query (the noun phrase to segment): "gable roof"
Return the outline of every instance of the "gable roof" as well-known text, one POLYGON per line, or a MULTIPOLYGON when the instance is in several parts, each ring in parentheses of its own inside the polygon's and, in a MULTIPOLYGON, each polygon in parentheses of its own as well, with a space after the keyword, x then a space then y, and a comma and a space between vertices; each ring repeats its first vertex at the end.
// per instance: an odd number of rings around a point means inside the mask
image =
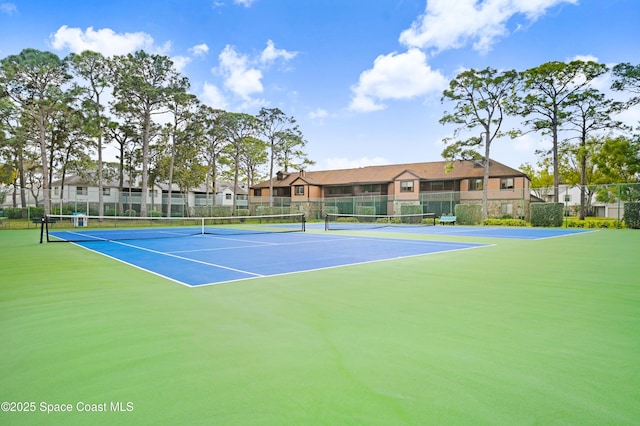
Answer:
MULTIPOLYGON (((468 160, 458 160, 451 163, 447 161, 417 163, 377 166, 370 166, 358 168, 334 170, 296 172, 282 175, 283 179, 279 180, 275 176, 272 181, 274 187, 287 187, 293 184, 297 179, 301 179, 308 184, 320 186, 387 183, 392 182, 396 178, 406 172, 410 173, 423 180, 457 180, 467 178, 481 178, 484 174, 484 167, 477 162, 468 160), (447 164, 452 164, 452 168, 447 172, 447 164)), ((506 177, 527 176, 526 174, 494 160, 490 160, 490 177, 506 177)), ((257 189, 270 187, 269 179, 251 187, 257 189)))

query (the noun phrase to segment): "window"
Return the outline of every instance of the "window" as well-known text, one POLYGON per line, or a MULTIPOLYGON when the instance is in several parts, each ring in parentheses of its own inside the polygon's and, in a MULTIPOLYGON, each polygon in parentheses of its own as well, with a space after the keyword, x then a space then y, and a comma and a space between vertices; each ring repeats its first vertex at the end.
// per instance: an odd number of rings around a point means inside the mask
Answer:
POLYGON ((511 203, 505 203, 501 204, 501 214, 504 215, 512 215, 513 213, 513 204, 511 203))
POLYGON ((369 184, 365 185, 361 185, 359 189, 359 192, 364 194, 369 193, 374 193, 379 194, 377 193, 382 193, 382 185, 378 184, 369 184))
POLYGON ((110 196, 111 194, 111 188, 103 188, 103 196, 110 196))
POLYGON ((78 186, 77 188, 76 186, 76 195, 84 195, 84 196, 88 195, 88 188, 86 187, 82 187, 78 186))
POLYGON ((57 195, 55 196, 59 195, 59 190, 60 188, 56 186, 55 188, 54 186, 54 195, 57 195))
POLYGON ((401 183, 400 192, 413 192, 414 190, 414 182, 412 181, 402 181, 401 183))
POLYGON ((514 189, 514 179, 512 178, 502 178, 500 182, 500 186, 501 190, 510 190, 514 189))
POLYGON ((262 195, 262 189, 254 189, 254 196, 259 197, 263 196, 262 195))
POLYGON ((443 191, 455 191, 456 186, 454 181, 450 180, 445 181, 420 181, 420 192, 443 191))
POLYGON ((333 186, 331 187, 325 187, 325 195, 351 195, 355 192, 353 186, 333 186))
POLYGON ((232 198, 232 194, 230 193, 226 193, 225 195, 225 199, 227 200, 231 200, 232 198))
POLYGON ((303 196, 304 194, 304 186, 302 185, 296 185, 294 188, 296 197, 297 196, 303 196))
POLYGON ((471 179, 469 183, 469 189, 470 191, 479 190, 483 190, 483 179, 471 179))

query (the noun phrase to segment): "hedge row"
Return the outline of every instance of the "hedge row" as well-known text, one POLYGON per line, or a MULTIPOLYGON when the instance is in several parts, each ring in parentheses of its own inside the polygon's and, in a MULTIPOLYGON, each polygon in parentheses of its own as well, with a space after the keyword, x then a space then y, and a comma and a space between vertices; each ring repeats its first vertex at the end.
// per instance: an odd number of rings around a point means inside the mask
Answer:
POLYGON ((482 205, 478 204, 457 204, 455 208, 456 223, 462 225, 475 225, 483 223, 482 214, 482 205))
POLYGON ((624 206, 624 214, 623 218, 625 223, 627 227, 634 229, 640 229, 640 202, 627 202, 624 206))
POLYGON ((489 226, 502 226, 523 227, 527 227, 528 223, 524 220, 520 219, 506 218, 487 218, 483 223, 484 225, 489 226))
POLYGON ((561 203, 535 203, 531 205, 531 226, 550 227, 560 227, 563 223, 564 205, 561 203))

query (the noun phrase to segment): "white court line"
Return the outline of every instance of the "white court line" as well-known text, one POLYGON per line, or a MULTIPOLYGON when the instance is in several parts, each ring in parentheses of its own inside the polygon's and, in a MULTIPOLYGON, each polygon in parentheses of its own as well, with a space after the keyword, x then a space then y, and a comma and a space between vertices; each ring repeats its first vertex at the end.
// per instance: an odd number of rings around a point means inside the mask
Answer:
POLYGON ((468 247, 425 253, 404 256, 392 257, 384 259, 371 260, 344 264, 325 267, 302 270, 276 274, 267 275, 262 277, 250 277, 231 280, 192 285, 186 285, 189 287, 196 288, 213 286, 216 285, 250 280, 258 278, 266 278, 291 275, 295 274, 332 269, 351 266, 387 261, 398 260, 415 257, 440 254, 443 253, 467 250, 496 246, 493 244, 486 244, 484 245, 478 245, 474 247, 468 247))
POLYGON ((242 270, 221 265, 189 258, 176 255, 146 248, 133 245, 122 242, 116 241, 112 241, 112 243, 122 245, 128 247, 145 251, 178 259, 192 262, 220 268, 233 271, 238 272, 257 277, 263 277, 264 275, 242 270))

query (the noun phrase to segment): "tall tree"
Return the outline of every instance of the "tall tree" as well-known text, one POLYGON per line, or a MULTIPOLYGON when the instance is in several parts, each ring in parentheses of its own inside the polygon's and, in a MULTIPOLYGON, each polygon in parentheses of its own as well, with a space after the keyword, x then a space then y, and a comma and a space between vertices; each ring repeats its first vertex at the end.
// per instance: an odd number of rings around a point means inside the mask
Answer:
POLYGON ((608 68, 604 65, 593 62, 573 61, 568 63, 555 61, 546 63, 534 68, 526 70, 521 73, 525 94, 520 101, 519 114, 525 118, 524 124, 533 131, 540 132, 544 135, 550 134, 552 139, 551 153, 553 162, 554 184, 554 202, 558 202, 559 198, 558 188, 559 184, 559 164, 558 149, 560 140, 559 132, 567 120, 571 106, 570 98, 584 90, 597 77, 605 73, 608 68))
POLYGON ((621 63, 614 66, 612 70, 615 78, 614 82, 612 84, 612 89, 618 91, 625 91, 630 92, 634 95, 626 102, 625 106, 630 107, 640 103, 640 65, 636 65, 634 66, 628 63, 621 63))
MULTIPOLYGON (((22 124, 22 114, 19 107, 7 97, 0 97, 0 133, 2 133, 2 140, 1 149, 2 155, 6 160, 17 172, 17 182, 13 180, 13 207, 17 207, 17 194, 20 190, 20 206, 26 209, 27 205, 25 163, 27 144, 26 130, 22 124)), ((0 87, 0 93, 5 92, 0 87)))
POLYGON ((447 140, 446 143, 450 143, 443 151, 442 155, 446 160, 477 158, 481 156, 484 166, 482 197, 482 209, 484 218, 488 216, 487 205, 487 194, 490 171, 490 151, 492 142, 503 134, 501 129, 508 103, 516 89, 517 78, 518 74, 514 71, 499 72, 491 67, 479 71, 472 69, 464 71, 454 78, 450 83, 448 89, 443 92, 442 101, 454 101, 454 111, 446 114, 440 119, 440 124, 454 124, 458 126, 454 132, 454 137, 458 137, 462 131, 476 131, 479 136, 474 135, 462 140, 452 142, 447 140), (476 152, 484 146, 483 154, 476 152))
POLYGON ((240 161, 242 170, 246 178, 248 187, 250 187, 262 178, 259 171, 261 167, 267 163, 267 151, 268 143, 258 138, 249 137, 244 140, 244 147, 240 161))
POLYGON ((184 81, 180 78, 171 61, 168 57, 156 54, 150 55, 143 51, 138 51, 132 54, 114 57, 112 73, 114 89, 114 104, 116 113, 141 130, 142 159, 141 184, 141 195, 140 216, 148 216, 148 191, 150 151, 149 147, 152 137, 153 123, 152 116, 167 112, 167 105, 171 94, 177 90, 174 84, 184 81))
POLYGON ((20 107, 21 111, 35 124, 41 164, 44 211, 46 215, 50 214, 50 173, 48 167, 49 162, 47 148, 47 130, 51 116, 59 106, 63 93, 63 86, 71 80, 71 76, 67 73, 67 64, 54 54, 33 49, 25 49, 17 55, 11 55, 0 61, 0 83, 4 88, 7 96, 20 107))
MULTIPOLYGON (((118 146, 118 151, 117 158, 119 162, 118 167, 118 210, 119 214, 124 214, 124 206, 123 199, 125 172, 126 168, 130 165, 129 161, 135 148, 139 133, 132 125, 122 125, 116 122, 112 121, 107 124, 106 130, 107 137, 116 142, 118 146)), ((130 178, 128 187, 131 188, 132 182, 130 178)), ((131 170, 129 174, 131 177, 131 170)))
POLYGON ((309 166, 314 165, 315 161, 309 159, 304 149, 307 143, 301 132, 294 129, 277 133, 278 144, 280 145, 280 149, 276 158, 276 163, 278 166, 283 168, 284 172, 288 172, 290 168, 302 170, 309 166))
POLYGON ((189 144, 190 142, 187 137, 186 127, 191 123, 191 131, 195 130, 193 123, 194 115, 198 105, 198 101, 195 96, 186 92, 189 83, 185 81, 182 85, 174 85, 182 90, 176 90, 171 93, 168 100, 168 108, 172 116, 172 121, 166 125, 166 140, 169 152, 168 187, 167 216, 171 216, 172 187, 173 182, 176 152, 179 148, 179 144, 189 144))
POLYGON ((218 169, 220 158, 223 154, 227 143, 227 139, 222 126, 226 112, 222 110, 212 108, 206 105, 201 104, 197 112, 198 120, 202 125, 203 149, 202 153, 207 166, 206 185, 206 191, 207 205, 213 206, 214 202, 210 202, 210 188, 215 198, 215 188, 217 183, 218 169))
POLYGON ((268 108, 262 107, 257 116, 260 121, 260 132, 269 147, 269 206, 273 207, 273 176, 276 159, 282 150, 282 145, 283 139, 279 136, 288 133, 300 133, 294 117, 290 117, 277 108, 268 108))
POLYGON ((222 127, 224 130, 228 143, 226 149, 233 163, 233 168, 234 176, 233 181, 234 195, 232 205, 232 214, 236 215, 237 199, 236 193, 238 186, 240 169, 242 156, 247 148, 247 139, 255 137, 258 133, 260 124, 258 119, 251 115, 243 113, 225 113, 223 117, 222 127))
POLYGON ((82 105, 87 118, 86 130, 89 135, 96 139, 97 163, 98 207, 98 213, 100 216, 104 215, 104 202, 103 189, 104 183, 103 168, 103 148, 104 130, 107 120, 104 115, 104 107, 102 103, 102 95, 109 86, 109 65, 107 60, 101 53, 90 51, 85 51, 79 54, 73 53, 69 55, 68 59, 76 75, 82 78, 84 85, 82 88, 82 105))
POLYGON ((577 149, 570 149, 578 159, 580 171, 580 179, 581 195, 579 216, 582 221, 585 218, 587 206, 587 165, 589 153, 592 151, 588 149, 587 142, 594 133, 604 129, 608 129, 621 126, 621 122, 616 122, 611 119, 611 115, 615 105, 612 100, 606 98, 604 94, 592 88, 569 95, 562 107, 567 109, 568 113, 567 122, 569 129, 576 133, 577 145, 577 149))

